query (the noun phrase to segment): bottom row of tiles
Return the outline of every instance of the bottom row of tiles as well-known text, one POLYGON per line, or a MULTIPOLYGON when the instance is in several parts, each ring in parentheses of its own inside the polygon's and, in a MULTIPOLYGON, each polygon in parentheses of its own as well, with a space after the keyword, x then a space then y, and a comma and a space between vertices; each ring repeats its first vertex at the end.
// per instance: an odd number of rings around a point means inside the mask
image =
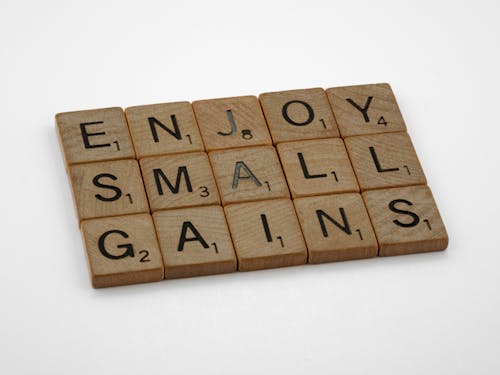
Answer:
POLYGON ((82 221, 82 231, 88 257, 93 286, 97 288, 185 277, 289 266, 307 263, 317 263, 440 250, 447 248, 448 237, 430 190, 426 185, 370 191, 360 194, 356 193, 329 195, 294 199, 282 199, 218 206, 207 206, 154 212, 152 216, 148 214, 131 215, 82 221))

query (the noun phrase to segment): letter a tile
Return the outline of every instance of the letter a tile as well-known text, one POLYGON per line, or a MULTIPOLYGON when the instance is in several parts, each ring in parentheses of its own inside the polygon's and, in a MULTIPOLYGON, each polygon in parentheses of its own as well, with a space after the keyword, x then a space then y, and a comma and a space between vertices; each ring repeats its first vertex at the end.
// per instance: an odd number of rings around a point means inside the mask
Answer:
POLYGON ((134 158, 135 154, 124 114, 122 109, 118 107, 61 113, 56 115, 57 130, 67 165, 78 163, 134 158))
POLYGON ((366 136, 350 137, 345 139, 345 144, 357 177, 360 187, 362 191, 381 188, 426 184, 426 179, 419 161, 411 141, 407 133, 393 133, 391 134, 382 134, 366 136))
POLYGON ((194 152, 196 153, 180 154, 145 158, 140 160, 140 164, 148 197, 152 211, 175 208, 219 204, 220 199, 207 154, 203 152, 194 152))
POLYGON ((238 259, 238 270, 246 271, 304 264, 307 260, 307 250, 292 202, 288 198, 268 201, 234 204, 225 207, 225 211, 238 259))
POLYGON ((235 97, 197 101, 193 102, 193 108, 207 151, 215 150, 249 146, 268 145, 273 144, 258 100, 255 96, 244 96, 242 97, 235 97))
POLYGON ((341 133, 342 137, 402 131, 406 130, 405 124, 392 90, 389 84, 381 83, 383 84, 374 84, 331 88, 326 91, 341 133))
POLYGON ((211 152, 209 156, 220 193, 223 205, 240 202, 277 198, 289 198, 289 193, 286 181, 284 177, 276 151, 273 146, 264 146, 260 147, 255 147, 211 152))
POLYGON ((223 210, 219 205, 202 207, 179 209, 154 212, 153 217, 165 266, 165 277, 169 279, 185 277, 227 273, 236 271, 237 262, 223 210))
POLYGON ((339 137, 339 133, 337 125, 324 90, 320 88, 311 88, 313 89, 293 90, 267 93, 261 94, 259 98, 274 142, 275 144, 283 142, 308 139, 339 137))
POLYGON ((93 287, 98 288, 148 282, 159 281, 163 279, 163 264, 152 220, 149 214, 132 215, 97 219, 83 221, 81 229, 86 249, 93 287))
POLYGON ((380 256, 400 255, 405 254, 443 250, 448 246, 448 236, 431 192, 427 186, 413 186, 411 187, 386 189, 363 192, 363 196, 380 246, 380 256))
POLYGON ((309 252, 309 263, 320 263, 373 257, 377 255, 378 247, 375 235, 367 212, 360 194, 355 193, 301 198, 294 200, 296 210, 309 252))

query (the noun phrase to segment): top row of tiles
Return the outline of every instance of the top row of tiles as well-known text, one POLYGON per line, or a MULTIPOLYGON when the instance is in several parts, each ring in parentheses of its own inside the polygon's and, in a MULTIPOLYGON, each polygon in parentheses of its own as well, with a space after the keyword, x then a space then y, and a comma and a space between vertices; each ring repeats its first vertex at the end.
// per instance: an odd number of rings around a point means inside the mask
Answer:
POLYGON ((149 156, 207 150, 208 151, 249 146, 267 145, 296 140, 352 136, 401 131, 405 131, 406 127, 390 85, 384 83, 324 89, 318 88, 265 93, 258 97, 248 96, 185 102, 168 103, 129 107, 124 112, 120 107, 61 113, 56 115, 57 128, 67 163, 71 164, 149 156))

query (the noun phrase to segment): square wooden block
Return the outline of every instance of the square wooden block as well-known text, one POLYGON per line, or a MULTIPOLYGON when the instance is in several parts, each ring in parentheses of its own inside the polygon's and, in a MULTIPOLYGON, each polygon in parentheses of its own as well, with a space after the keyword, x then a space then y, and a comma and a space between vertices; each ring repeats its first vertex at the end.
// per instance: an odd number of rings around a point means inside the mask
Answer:
POLYGON ((391 187, 426 184, 426 178, 423 171, 410 138, 407 133, 394 133, 390 134, 383 134, 364 136, 346 138, 344 141, 360 186, 362 191, 373 189, 391 187))
POLYGON ((431 192, 427 186, 411 186, 413 187, 396 188, 364 192, 363 196, 380 246, 379 256, 401 255, 405 254, 444 250, 448 244, 448 236, 431 192))
POLYGON ((308 139, 340 137, 337 125, 324 90, 321 88, 313 88, 311 89, 304 89, 275 92, 261 94, 259 97, 271 134, 274 143, 308 139))
POLYGON ((153 216, 163 257, 165 269, 165 275, 166 279, 236 272, 237 262, 223 210, 221 206, 208 206, 204 207, 189 208, 155 212, 153 216))
POLYGON ((138 213, 149 213, 149 207, 137 160, 121 160, 115 161, 81 164, 70 166, 70 176, 76 208, 80 220, 101 217, 114 216, 138 213))
POLYGON ((174 208, 220 204, 219 194, 208 158, 207 154, 203 152, 162 156, 145 158, 140 160, 140 165, 150 205, 152 211, 174 208))
POLYGON ((210 163, 211 162, 223 205, 240 202, 279 198, 289 198, 289 191, 274 147, 270 146, 257 147, 209 152, 210 163))
POLYGON ((307 262, 307 250, 292 202, 288 199, 278 199, 280 200, 263 201, 230 205, 225 207, 225 211, 238 260, 238 270, 246 271, 288 266, 303 264, 307 262))
POLYGON ((91 275, 92 285, 97 288, 131 284, 158 281, 162 280, 164 275, 163 264, 151 216, 147 214, 132 215, 97 219, 83 221, 81 228, 86 250, 91 275))
POLYGON ((342 137, 402 131, 406 130, 405 124, 395 97, 389 84, 383 83, 379 84, 373 84, 331 88, 326 90, 328 98, 332 107, 342 137))
POLYGON ((321 195, 333 193, 358 192, 359 187, 342 139, 332 139, 311 140, 281 143, 277 147, 279 155, 291 193, 293 198, 315 195, 321 195))
POLYGON ((294 203, 307 245, 309 253, 309 263, 321 263, 345 260, 367 258, 377 256, 378 244, 367 212, 360 194, 355 193, 322 196, 301 198, 294 200, 294 203))
POLYGON ((168 103, 128 107, 125 112, 135 149, 138 158, 167 154, 183 153, 197 151, 203 151, 204 147, 191 104, 188 102, 177 102, 173 103, 168 103))
POLYGON ((271 139, 258 99, 254 96, 244 96, 238 97, 204 100, 193 102, 193 107, 198 124, 207 150, 210 151, 214 150, 248 146, 267 145, 272 144, 271 139))
POLYGON ((88 162, 134 158, 135 154, 125 117, 122 109, 118 107, 100 109, 60 113, 56 115, 56 125, 65 160, 68 165, 88 162))

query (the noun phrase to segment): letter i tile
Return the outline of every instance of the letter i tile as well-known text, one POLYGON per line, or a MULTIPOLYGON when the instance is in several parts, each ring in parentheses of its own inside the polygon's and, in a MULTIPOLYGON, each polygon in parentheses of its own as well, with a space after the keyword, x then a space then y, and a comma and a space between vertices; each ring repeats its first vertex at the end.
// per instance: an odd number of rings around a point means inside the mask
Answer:
POLYGON ((291 200, 287 199, 234 204, 225 207, 225 211, 238 259, 238 270, 246 271, 304 264, 307 260, 307 250, 291 200))

